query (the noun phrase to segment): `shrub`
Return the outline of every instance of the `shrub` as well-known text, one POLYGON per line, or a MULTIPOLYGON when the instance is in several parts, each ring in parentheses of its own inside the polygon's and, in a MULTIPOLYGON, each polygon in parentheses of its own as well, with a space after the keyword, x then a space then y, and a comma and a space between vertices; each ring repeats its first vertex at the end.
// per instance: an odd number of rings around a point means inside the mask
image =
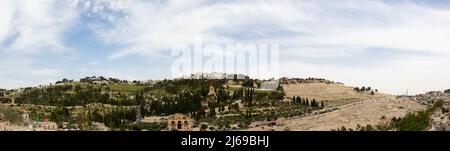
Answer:
POLYGON ((202 129, 200 130, 205 130, 209 127, 205 124, 202 124, 200 128, 202 129))
POLYGON ((0 103, 10 103, 13 101, 9 98, 0 98, 0 103))
POLYGON ((211 131, 214 131, 215 129, 215 127, 209 127, 210 132, 211 131))

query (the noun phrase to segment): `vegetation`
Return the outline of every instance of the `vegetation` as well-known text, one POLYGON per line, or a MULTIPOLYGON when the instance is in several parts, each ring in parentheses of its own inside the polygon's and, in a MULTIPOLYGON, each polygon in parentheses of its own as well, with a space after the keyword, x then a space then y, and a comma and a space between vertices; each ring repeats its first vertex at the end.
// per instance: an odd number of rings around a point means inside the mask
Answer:
POLYGON ((371 93, 373 96, 375 92, 379 92, 378 91, 377 89, 373 89, 370 87, 364 87, 364 86, 360 88, 358 87, 354 88, 354 91, 359 92, 371 92, 371 93))
MULTIPOLYGON (((260 84, 259 80, 247 78, 241 79, 236 78, 232 81, 233 85, 239 84, 240 86, 231 88, 227 86, 228 79, 188 79, 164 80, 151 84, 138 81, 129 81, 110 78, 92 76, 83 78, 78 81, 66 79, 59 81, 55 85, 27 88, 13 97, 18 107, 28 109, 31 121, 43 121, 47 119, 61 126, 74 126, 83 130, 89 130, 94 128, 94 122, 103 124, 113 130, 159 130, 166 129, 167 125, 155 123, 144 123, 137 120, 145 116, 165 116, 180 113, 188 115, 199 122, 205 122, 209 125, 200 125, 201 129, 218 130, 231 129, 233 124, 240 128, 248 128, 251 122, 258 121, 274 121, 281 117, 290 117, 302 115, 324 107, 324 103, 313 98, 293 97, 294 103, 283 102, 285 94, 281 86, 276 90, 259 90, 255 86, 260 84), (214 89, 213 96, 209 93, 214 89)), ((0 97, 1 103, 11 103, 11 98, 0 97)), ((20 112, 8 114, 20 121, 20 112)), ((323 80, 310 78, 309 80, 323 80)))
MULTIPOLYGON (((326 84, 336 83, 333 81, 327 80, 323 78, 315 78, 309 77, 305 79, 301 78, 293 78, 289 79, 290 81, 294 81, 298 83, 313 83, 317 82, 322 83, 328 83, 326 84)), ((288 80, 281 80, 283 81, 280 83, 284 84, 288 84, 288 80)))
POLYGON ((143 105, 147 107, 143 110, 143 115, 168 115, 178 113, 191 113, 195 115, 193 116, 199 115, 203 115, 205 114, 201 104, 202 96, 201 98, 200 92, 195 92, 191 93, 183 93, 178 96, 171 97, 165 96, 159 98, 153 99, 152 97, 152 100, 145 103, 143 105))
POLYGON ((200 128, 201 130, 205 130, 209 127, 205 124, 202 124, 200 128))
POLYGON ((95 87, 92 85, 84 85, 79 84, 75 85, 58 85, 40 89, 35 88, 33 89, 27 90, 20 95, 16 98, 15 103, 20 104, 34 104, 38 105, 59 106, 81 106, 92 103, 99 103, 115 105, 124 106, 128 106, 137 105, 137 103, 131 98, 127 96, 127 94, 119 92, 104 92, 101 88, 95 87))
POLYGON ((7 110, 3 109, 0 109, 0 113, 2 114, 4 119, 12 123, 19 123, 23 122, 22 118, 21 117, 20 112, 14 110, 6 109, 7 110))
POLYGON ((0 97, 0 103, 11 103, 12 101, 12 99, 10 98, 6 98, 0 97))
POLYGON ((168 124, 152 123, 136 123, 138 124, 134 124, 130 126, 131 131, 132 130, 139 131, 145 130, 150 131, 160 131, 166 129, 167 125, 168 124))
POLYGON ((322 100, 321 102, 317 101, 314 97, 311 101, 312 102, 308 101, 311 99, 305 97, 305 98, 300 97, 298 96, 294 96, 292 99, 294 103, 305 106, 310 106, 316 108, 324 108, 324 104, 322 100))
POLYGON ((418 131, 425 130, 428 126, 430 119, 431 114, 433 114, 437 109, 442 107, 444 102, 442 101, 438 101, 433 104, 433 106, 429 108, 425 111, 420 111, 417 113, 410 113, 405 116, 405 117, 397 119, 393 118, 391 124, 392 125, 393 129, 403 131, 418 131))

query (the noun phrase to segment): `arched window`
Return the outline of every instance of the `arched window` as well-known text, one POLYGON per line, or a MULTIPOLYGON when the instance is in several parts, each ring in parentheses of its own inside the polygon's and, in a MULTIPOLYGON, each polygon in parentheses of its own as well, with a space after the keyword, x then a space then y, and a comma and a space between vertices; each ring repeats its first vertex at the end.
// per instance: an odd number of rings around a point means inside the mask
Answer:
POLYGON ((184 128, 188 128, 189 126, 189 125, 188 121, 184 121, 184 128))
POLYGON ((171 121, 170 129, 175 129, 176 128, 176 124, 175 121, 171 121))
POLYGON ((177 129, 182 129, 182 122, 180 121, 178 121, 178 124, 177 129))

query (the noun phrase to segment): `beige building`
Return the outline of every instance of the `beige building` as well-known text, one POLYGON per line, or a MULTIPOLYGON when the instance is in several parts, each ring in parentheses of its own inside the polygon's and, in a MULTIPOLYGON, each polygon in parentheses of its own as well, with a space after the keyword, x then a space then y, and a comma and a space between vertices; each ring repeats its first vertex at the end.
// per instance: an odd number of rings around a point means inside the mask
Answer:
POLYGON ((44 121, 46 122, 34 122, 32 125, 33 129, 39 131, 54 131, 58 130, 58 125, 54 122, 50 122, 44 121))
POLYGON ((27 125, 19 124, 14 124, 7 122, 0 122, 0 131, 56 131, 58 130, 58 126, 56 123, 52 122, 35 122, 27 125))
POLYGON ((192 131, 193 125, 195 124, 195 120, 191 119, 191 118, 184 114, 176 114, 171 116, 170 116, 167 121, 167 124, 168 130, 188 131, 192 131))
POLYGON ((28 111, 23 111, 22 116, 22 122, 26 125, 28 125, 28 129, 29 128, 35 131, 54 131, 58 130, 59 127, 58 127, 57 123, 53 122, 49 122, 48 119, 46 119, 42 122, 32 122, 30 121, 28 111))
POLYGON ((91 83, 98 85, 107 85, 110 83, 108 81, 104 80, 100 81, 94 81, 91 83))

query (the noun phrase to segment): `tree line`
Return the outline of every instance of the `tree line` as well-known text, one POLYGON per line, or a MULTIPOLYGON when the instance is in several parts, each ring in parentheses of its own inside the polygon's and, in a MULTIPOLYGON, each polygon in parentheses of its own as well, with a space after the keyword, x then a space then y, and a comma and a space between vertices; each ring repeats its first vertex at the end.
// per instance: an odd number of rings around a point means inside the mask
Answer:
POLYGON ((177 96, 163 96, 156 98, 152 98, 152 100, 147 102, 143 103, 144 108, 142 113, 145 115, 169 115, 177 113, 182 113, 201 112, 203 109, 201 103, 202 97, 199 91, 192 91, 194 92, 185 93, 181 93, 177 96))
POLYGON ((0 103, 11 103, 12 101, 12 99, 10 98, 6 98, 0 97, 0 103))
POLYGON ((304 98, 297 96, 293 96, 293 99, 292 97, 293 102, 304 106, 309 106, 318 108, 319 107, 323 108, 324 106, 324 102, 322 101, 317 101, 314 97, 310 102, 310 99, 306 97, 302 97, 304 98))
POLYGON ((364 86, 360 88, 359 87, 355 87, 354 90, 355 91, 359 93, 364 92, 369 92, 372 94, 370 95, 375 95, 376 92, 378 92, 378 89, 373 89, 370 87, 364 87, 364 86))
POLYGON ((79 85, 59 85, 57 86, 52 86, 47 88, 39 89, 36 88, 28 90, 22 93, 16 98, 15 102, 19 104, 34 104, 38 105, 61 106, 82 106, 86 104, 95 103, 109 104, 113 105, 126 106, 133 106, 139 104, 133 99, 131 99, 129 95, 121 92, 111 94, 108 92, 102 92, 102 88, 97 88, 90 85, 83 87, 79 85))
POLYGON ((87 129, 92 126, 92 122, 96 122, 103 123, 107 126, 113 128, 120 128, 124 129, 127 128, 128 124, 132 123, 132 122, 136 121, 137 113, 137 108, 127 107, 114 107, 114 106, 107 109, 105 107, 97 108, 84 108, 81 112, 75 113, 71 113, 68 108, 64 107, 58 107, 52 110, 50 116, 49 120, 58 123, 59 125, 63 122, 75 123, 81 129, 87 129))

